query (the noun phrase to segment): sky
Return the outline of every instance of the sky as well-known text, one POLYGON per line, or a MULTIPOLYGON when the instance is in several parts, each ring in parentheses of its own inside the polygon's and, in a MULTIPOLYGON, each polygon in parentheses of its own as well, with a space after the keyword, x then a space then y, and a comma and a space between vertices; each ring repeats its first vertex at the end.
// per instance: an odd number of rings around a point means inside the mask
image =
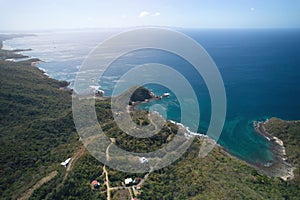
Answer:
POLYGON ((179 0, 25 0, 0 0, 0 30, 37 30, 60 29, 97 28, 104 28, 146 26, 167 26, 191 28, 300 28, 300 0, 185 0, 187 1, 179 0))

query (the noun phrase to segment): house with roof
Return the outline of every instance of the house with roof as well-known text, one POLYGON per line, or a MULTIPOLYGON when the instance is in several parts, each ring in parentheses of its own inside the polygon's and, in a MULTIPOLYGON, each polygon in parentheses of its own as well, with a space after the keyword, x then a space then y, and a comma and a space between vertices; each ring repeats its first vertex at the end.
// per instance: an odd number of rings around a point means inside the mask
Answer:
POLYGON ((91 183, 91 184, 93 188, 93 189, 97 189, 100 188, 100 184, 97 180, 93 180, 91 183))
POLYGON ((126 178, 124 182, 125 182, 125 185, 127 185, 133 182, 133 179, 131 178, 126 178))

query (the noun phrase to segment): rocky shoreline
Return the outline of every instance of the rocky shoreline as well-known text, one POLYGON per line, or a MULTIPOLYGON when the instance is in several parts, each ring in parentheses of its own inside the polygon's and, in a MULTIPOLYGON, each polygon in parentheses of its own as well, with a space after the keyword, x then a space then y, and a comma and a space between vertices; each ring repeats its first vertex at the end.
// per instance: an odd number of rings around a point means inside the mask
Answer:
POLYGON ((0 34, 0 60, 14 61, 17 59, 28 59, 29 57, 20 53, 27 51, 31 51, 33 49, 17 49, 9 50, 3 49, 3 42, 10 39, 22 37, 29 36, 36 36, 32 34, 0 34))
POLYGON ((269 176, 274 177, 279 177, 286 181, 294 178, 294 174, 293 171, 294 169, 291 164, 287 162, 287 157, 286 150, 282 141, 278 138, 272 135, 272 133, 267 132, 267 131, 264 126, 268 121, 269 120, 262 122, 254 121, 253 124, 256 131, 259 134, 266 138, 271 144, 271 149, 274 155, 274 160, 271 162, 264 164, 259 164, 257 163, 253 164, 256 169, 261 172, 269 176))
MULTIPOLYGON (((271 177, 279 177, 285 181, 293 179, 294 175, 293 170, 295 169, 288 161, 288 159, 283 141, 272 134, 268 132, 264 126, 264 124, 268 123, 268 119, 267 121, 261 121, 263 122, 255 121, 252 123, 257 133, 264 137, 270 142, 272 151, 274 156, 274 160, 266 163, 252 163, 246 162, 251 166, 255 168, 259 172, 271 177)), ((212 140, 215 144, 216 142, 212 139, 207 136, 202 134, 194 133, 188 130, 188 128, 179 123, 173 122, 175 121, 167 120, 178 126, 183 127, 186 131, 186 136, 191 135, 199 137, 205 139, 212 140)), ((128 107, 127 112, 135 111, 135 107, 143 103, 147 103, 150 101, 160 100, 162 98, 153 94, 152 98, 146 101, 136 102, 129 106, 128 107)), ((233 156, 230 152, 225 149, 226 148, 220 147, 230 155, 233 156)), ((221 146, 218 143, 217 146, 221 146)))

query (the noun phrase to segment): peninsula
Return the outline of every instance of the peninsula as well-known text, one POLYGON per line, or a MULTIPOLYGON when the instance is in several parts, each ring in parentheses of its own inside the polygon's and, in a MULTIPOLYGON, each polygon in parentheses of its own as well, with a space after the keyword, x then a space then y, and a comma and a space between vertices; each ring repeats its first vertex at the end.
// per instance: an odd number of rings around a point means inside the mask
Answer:
POLYGON ((29 51, 32 49, 23 49, 7 50, 3 49, 3 41, 10 39, 21 37, 36 36, 32 34, 0 34, 0 60, 9 59, 16 59, 27 58, 29 57, 18 53, 21 52, 25 51, 29 51))

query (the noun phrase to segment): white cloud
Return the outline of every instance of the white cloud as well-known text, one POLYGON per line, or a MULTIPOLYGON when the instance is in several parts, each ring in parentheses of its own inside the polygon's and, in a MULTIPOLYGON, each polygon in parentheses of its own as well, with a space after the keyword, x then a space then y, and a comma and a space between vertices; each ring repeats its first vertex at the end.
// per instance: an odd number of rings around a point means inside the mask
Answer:
POLYGON ((160 16, 160 12, 151 13, 151 12, 146 11, 142 11, 139 15, 140 19, 142 17, 152 16, 150 17, 155 17, 160 16))
POLYGON ((160 16, 160 12, 157 12, 151 15, 151 16, 155 17, 160 16))
POLYGON ((150 15, 150 13, 146 11, 142 11, 139 15, 139 17, 145 17, 150 15))

